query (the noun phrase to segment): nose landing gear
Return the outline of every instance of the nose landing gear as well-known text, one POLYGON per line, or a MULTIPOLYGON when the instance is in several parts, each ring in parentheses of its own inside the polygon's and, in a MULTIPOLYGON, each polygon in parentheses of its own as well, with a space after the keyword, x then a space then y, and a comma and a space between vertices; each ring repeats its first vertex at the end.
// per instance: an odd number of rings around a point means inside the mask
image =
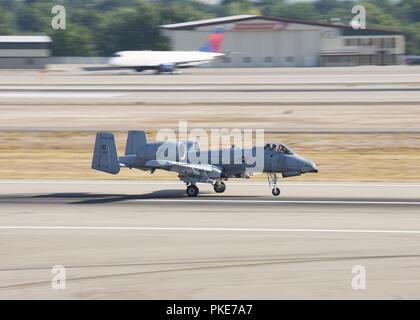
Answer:
POLYGON ((217 193, 221 193, 225 192, 226 188, 226 186, 224 182, 222 181, 216 181, 218 182, 214 183, 213 188, 214 186, 214 191, 217 193))
POLYGON ((280 189, 277 186, 277 177, 276 173, 270 172, 268 172, 267 175, 268 180, 270 188, 272 185, 272 192, 273 196, 279 196, 281 192, 280 193, 280 189))
POLYGON ((272 189, 272 192, 273 196, 279 196, 280 194, 280 189, 277 187, 276 187, 272 189))

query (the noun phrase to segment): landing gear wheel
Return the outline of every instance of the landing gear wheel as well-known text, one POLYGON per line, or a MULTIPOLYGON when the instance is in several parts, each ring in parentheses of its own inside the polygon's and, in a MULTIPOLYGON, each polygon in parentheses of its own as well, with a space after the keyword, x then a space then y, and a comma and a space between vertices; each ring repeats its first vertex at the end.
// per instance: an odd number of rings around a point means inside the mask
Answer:
POLYGON ((280 189, 276 187, 272 189, 272 192, 273 196, 279 196, 280 194, 280 189))
POLYGON ((197 186, 193 185, 190 185, 188 186, 186 191, 188 196, 191 197, 195 197, 199 194, 199 190, 197 186))
POLYGON ((214 191, 217 193, 221 193, 225 192, 226 188, 226 186, 224 182, 222 181, 218 181, 220 182, 215 183, 213 187, 214 187, 214 191))

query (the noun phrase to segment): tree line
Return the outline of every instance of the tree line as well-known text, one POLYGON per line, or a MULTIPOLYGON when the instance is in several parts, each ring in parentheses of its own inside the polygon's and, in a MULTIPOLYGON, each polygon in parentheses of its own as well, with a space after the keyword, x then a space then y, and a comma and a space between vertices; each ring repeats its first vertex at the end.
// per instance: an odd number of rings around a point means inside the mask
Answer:
POLYGON ((168 40, 160 34, 159 25, 240 14, 250 14, 289 18, 328 21, 334 20, 349 23, 353 16, 350 9, 356 4, 364 5, 367 11, 367 27, 401 30, 406 36, 408 54, 420 54, 420 0, 365 0, 361 1, 345 0, 320 0, 312 2, 291 3, 285 0, 225 0, 217 5, 210 5, 191 0, 32 0, 0 0, 0 35, 33 34, 47 34, 53 38, 52 52, 56 56, 108 56, 117 51, 128 50, 170 50, 168 40), (66 30, 54 30, 51 26, 52 13, 51 8, 59 3, 66 8, 66 30))

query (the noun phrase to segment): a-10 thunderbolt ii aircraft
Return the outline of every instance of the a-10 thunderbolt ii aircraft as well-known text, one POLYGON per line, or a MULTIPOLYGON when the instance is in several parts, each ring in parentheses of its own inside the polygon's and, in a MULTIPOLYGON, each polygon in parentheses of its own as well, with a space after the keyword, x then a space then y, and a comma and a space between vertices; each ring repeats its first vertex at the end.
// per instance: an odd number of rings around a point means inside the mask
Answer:
POLYGON ((114 135, 110 133, 97 133, 92 164, 92 169, 112 174, 118 174, 121 168, 133 168, 153 172, 158 169, 179 173, 179 179, 187 185, 186 194, 191 197, 195 197, 200 193, 196 183, 211 183, 216 193, 223 193, 226 188, 225 182, 230 178, 249 178, 254 165, 244 162, 244 155, 246 151, 254 153, 259 152, 264 157, 259 171, 267 174, 269 184, 272 188, 272 195, 277 196, 281 193, 277 185, 277 173, 281 173, 284 178, 309 173, 317 173, 318 169, 313 162, 303 158, 296 154, 284 144, 267 144, 263 147, 255 147, 247 149, 230 148, 216 151, 216 157, 211 155, 212 150, 200 151, 197 141, 158 142, 148 143, 145 131, 129 131, 124 156, 118 157, 114 135), (176 152, 172 160, 164 159, 158 154, 162 152, 161 148, 166 144, 166 148, 172 146, 176 152), (193 154, 195 159, 207 152, 208 163, 195 163, 191 160, 193 154), (232 153, 237 152, 242 155, 242 163, 233 162, 235 157, 232 153), (222 163, 222 154, 227 151, 230 156, 229 163, 222 163))

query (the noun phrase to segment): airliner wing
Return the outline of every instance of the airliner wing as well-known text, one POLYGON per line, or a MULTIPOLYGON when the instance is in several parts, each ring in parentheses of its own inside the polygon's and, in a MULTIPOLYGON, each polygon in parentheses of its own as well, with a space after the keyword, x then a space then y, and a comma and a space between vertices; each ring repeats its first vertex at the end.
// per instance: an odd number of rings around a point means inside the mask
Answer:
POLYGON ((177 63, 176 66, 178 68, 184 68, 193 67, 202 64, 211 62, 213 60, 201 60, 197 61, 188 61, 177 63))
POLYGON ((86 71, 108 71, 121 70, 128 69, 123 67, 122 67, 104 66, 102 67, 83 67, 82 69, 86 71))

